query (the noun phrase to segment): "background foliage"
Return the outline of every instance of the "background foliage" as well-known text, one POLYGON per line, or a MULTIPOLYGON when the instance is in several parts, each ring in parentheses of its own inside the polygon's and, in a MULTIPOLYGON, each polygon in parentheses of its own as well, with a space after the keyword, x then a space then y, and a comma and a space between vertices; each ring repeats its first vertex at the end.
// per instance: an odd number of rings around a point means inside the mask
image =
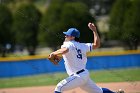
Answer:
POLYGON ((119 40, 123 42, 127 49, 134 50, 132 49, 137 49, 140 42, 139 39, 140 41, 140 33, 139 29, 140 25, 140 20, 138 16, 140 16, 139 12, 138 11, 140 3, 139 0, 116 0, 116 2, 114 4, 113 8, 111 12, 110 19, 110 30, 109 35, 111 39, 119 40))
POLYGON ((4 57, 6 52, 6 45, 10 43, 12 44, 13 43, 13 39, 11 31, 12 21, 13 21, 12 17, 12 13, 10 11, 6 6, 7 5, 0 4, 0 52, 2 52, 2 56, 4 57))
POLYGON ((81 38, 80 38, 82 42, 91 42, 92 38, 92 32, 88 31, 87 25, 89 21, 94 22, 95 22, 94 18, 92 18, 90 14, 87 10, 87 6, 84 4, 79 2, 75 3, 71 2, 72 3, 52 3, 44 15, 43 19, 42 20, 42 25, 41 29, 39 38, 42 43, 46 43, 46 44, 54 49, 61 45, 64 39, 64 35, 61 33, 68 30, 68 28, 74 27, 79 29, 81 33, 81 38), (43 28, 44 26, 45 28, 45 29, 43 28), (85 37, 89 36, 88 37, 88 38, 85 37))
POLYGON ((31 55, 35 54, 35 50, 37 45, 38 45, 38 39, 37 41, 38 32, 39 24, 41 16, 40 12, 38 11, 34 5, 30 4, 24 4, 20 6, 15 13, 14 18, 13 31, 15 34, 16 43, 23 46, 26 46, 28 50, 30 55, 31 55))
POLYGON ((139 7, 140 3, 139 0, 87 0, 89 1, 81 0, 66 0, 68 1, 62 0, 19 0, 1 0, 0 3, 0 13, 1 11, 0 18, 0 55, 1 53, 3 57, 8 50, 7 50, 6 46, 9 45, 10 50, 11 50, 15 51, 17 46, 21 46, 21 48, 26 49, 27 49, 30 55, 34 55, 36 52, 36 48, 39 47, 49 47, 55 50, 60 47, 64 39, 64 35, 61 33, 68 30, 68 28, 72 27, 76 27, 81 32, 81 36, 80 38, 81 42, 92 42, 93 37, 92 33, 88 28, 87 26, 88 22, 92 22, 96 23, 99 19, 105 16, 109 16, 109 29, 107 33, 108 34, 98 31, 101 35, 102 43, 108 44, 110 44, 103 39, 105 38, 109 38, 108 41, 116 40, 121 42, 122 43, 117 43, 117 46, 122 46, 126 49, 138 49, 138 47, 140 43, 140 33, 139 29, 140 25, 139 12, 139 7))

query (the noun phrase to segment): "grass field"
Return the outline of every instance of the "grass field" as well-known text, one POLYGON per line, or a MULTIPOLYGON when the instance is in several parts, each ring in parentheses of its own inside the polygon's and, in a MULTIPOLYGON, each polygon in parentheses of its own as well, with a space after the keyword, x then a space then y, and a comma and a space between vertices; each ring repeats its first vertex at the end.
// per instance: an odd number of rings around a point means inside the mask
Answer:
MULTIPOLYGON (((68 76, 67 75, 66 73, 55 73, 53 74, 45 74, 29 76, 24 77, 10 78, 0 79, 0 88, 15 87, 20 87, 37 86, 54 85, 58 83, 58 82, 68 76)), ((90 75, 92 79, 96 82, 127 82, 136 81, 140 81, 140 68, 132 68, 130 69, 111 70, 97 71, 90 71, 90 75)))

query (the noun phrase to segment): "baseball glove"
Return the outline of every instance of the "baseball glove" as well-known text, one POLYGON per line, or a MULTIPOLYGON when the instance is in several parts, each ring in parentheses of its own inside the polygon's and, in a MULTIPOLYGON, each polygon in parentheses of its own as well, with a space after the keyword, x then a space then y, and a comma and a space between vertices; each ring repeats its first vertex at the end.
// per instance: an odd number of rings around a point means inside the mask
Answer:
POLYGON ((61 59, 62 58, 56 55, 50 54, 48 58, 48 60, 54 64, 54 65, 58 65, 59 61, 60 62, 61 59))

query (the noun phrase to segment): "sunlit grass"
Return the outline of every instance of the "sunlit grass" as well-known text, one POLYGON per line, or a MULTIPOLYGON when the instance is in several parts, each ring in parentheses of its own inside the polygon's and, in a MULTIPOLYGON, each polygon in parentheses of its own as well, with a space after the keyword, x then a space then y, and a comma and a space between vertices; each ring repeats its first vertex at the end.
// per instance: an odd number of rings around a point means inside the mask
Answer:
MULTIPOLYGON (((55 85, 60 81, 68 76, 66 73, 55 73, 51 74, 46 74, 36 75, 20 77, 6 78, 0 79, 0 88, 13 87, 19 87, 36 86, 42 86, 51 85, 55 85)), ((134 68, 132 69, 125 69, 115 70, 111 70, 95 71, 90 71, 90 75, 92 79, 96 82, 125 82, 140 81, 140 75, 139 71, 140 73, 140 68, 134 68)))

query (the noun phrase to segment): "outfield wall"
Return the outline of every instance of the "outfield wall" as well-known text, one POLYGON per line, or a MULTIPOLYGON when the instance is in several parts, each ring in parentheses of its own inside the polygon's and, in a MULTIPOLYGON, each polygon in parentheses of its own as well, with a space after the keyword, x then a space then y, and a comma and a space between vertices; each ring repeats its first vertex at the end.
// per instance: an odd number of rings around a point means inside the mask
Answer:
MULTIPOLYGON (((54 65, 46 59, 46 56, 33 56, 31 57, 10 58, 0 58, 0 78, 5 77, 11 77, 20 76, 31 75, 44 73, 61 72, 59 71, 64 72, 65 70, 63 62, 65 61, 61 60, 60 64, 57 66, 54 65)), ((126 68, 135 67, 140 67, 140 51, 134 52, 136 51, 131 52, 133 51, 129 52, 128 51, 124 53, 119 53, 115 52, 114 55, 110 53, 110 56, 107 52, 103 55, 101 52, 102 55, 99 55, 95 53, 93 54, 89 54, 88 58, 87 69, 92 70, 112 69, 126 68)))

